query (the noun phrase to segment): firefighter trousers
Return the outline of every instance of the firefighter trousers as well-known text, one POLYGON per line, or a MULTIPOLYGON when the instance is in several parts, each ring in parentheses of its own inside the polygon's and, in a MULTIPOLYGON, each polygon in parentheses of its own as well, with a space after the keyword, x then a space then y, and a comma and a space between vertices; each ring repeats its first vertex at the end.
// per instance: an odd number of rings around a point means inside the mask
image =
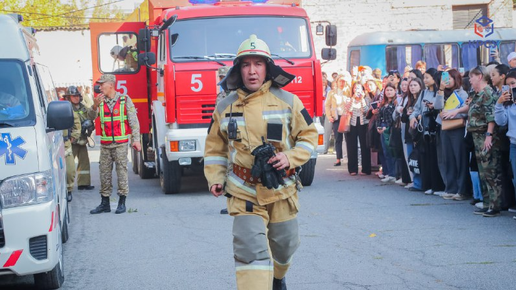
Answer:
POLYGON ((73 157, 78 159, 77 172, 76 170, 77 176, 77 186, 87 186, 91 185, 90 162, 87 147, 86 145, 72 144, 73 157))
POLYGON ((299 238, 297 217, 298 207, 297 193, 287 199, 278 201, 274 203, 262 206, 253 203, 233 196, 229 198, 227 202, 229 214, 234 217, 233 230, 233 243, 237 285, 238 290, 272 290, 273 277, 280 280, 286 275, 291 263, 292 256, 299 246, 299 238))
POLYGON ((71 143, 70 141, 65 141, 65 155, 66 173, 67 191, 71 192, 73 190, 75 177, 76 173, 74 157, 73 155, 71 143))

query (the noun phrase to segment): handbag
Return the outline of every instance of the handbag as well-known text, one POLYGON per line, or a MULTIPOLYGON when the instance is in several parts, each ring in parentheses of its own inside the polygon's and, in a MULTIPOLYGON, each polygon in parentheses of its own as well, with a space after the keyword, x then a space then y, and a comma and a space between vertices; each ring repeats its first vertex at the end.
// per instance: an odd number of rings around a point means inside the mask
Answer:
POLYGON ((459 119, 442 119, 442 124, 441 129, 444 130, 451 130, 465 127, 466 123, 465 119, 461 118, 457 118, 459 119))
POLYGON ((409 156, 408 159, 409 170, 415 174, 420 174, 419 159, 419 150, 416 148, 415 147, 409 156))
POLYGON ((343 114, 340 119, 338 128, 338 132, 341 133, 346 133, 350 131, 350 124, 351 114, 343 114))

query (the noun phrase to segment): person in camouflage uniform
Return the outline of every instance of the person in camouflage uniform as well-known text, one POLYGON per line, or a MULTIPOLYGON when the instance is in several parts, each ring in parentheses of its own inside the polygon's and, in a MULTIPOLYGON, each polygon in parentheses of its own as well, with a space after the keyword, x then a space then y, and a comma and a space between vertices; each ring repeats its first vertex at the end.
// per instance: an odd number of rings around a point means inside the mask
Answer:
POLYGON ((120 196, 117 208, 115 214, 126 212, 125 201, 129 192, 127 163, 128 165, 127 150, 127 143, 131 140, 132 147, 137 151, 141 151, 139 124, 135 107, 129 96, 122 95, 115 90, 116 76, 109 74, 104 74, 97 82, 100 86, 101 93, 95 98, 93 108, 96 116, 99 113, 102 133, 101 138, 101 149, 99 161, 101 186, 100 193, 102 197, 101 205, 90 211, 91 215, 111 211, 109 202, 109 198, 112 192, 112 176, 113 164, 116 164, 116 169, 118 180, 118 195, 120 196))
POLYGON ((497 98, 492 88, 488 85, 489 75, 485 67, 480 66, 471 70, 469 75, 471 84, 474 92, 469 103, 468 116, 468 123, 467 130, 472 133, 475 150, 475 155, 477 160, 483 198, 483 203, 484 207, 473 212, 488 218, 500 215, 502 187, 500 140, 494 118, 494 110, 497 98))
MULTIPOLYGON (((220 81, 222 81, 226 76, 229 69, 229 67, 227 66, 222 66, 221 68, 220 66, 217 72, 219 80, 220 81)), ((226 97, 227 93, 222 87, 219 87, 219 93, 217 94, 216 103, 217 104, 223 99, 226 97)))
POLYGON ((83 124, 87 120, 93 121, 92 116, 95 116, 93 109, 89 108, 82 104, 82 96, 77 87, 73 86, 69 86, 64 96, 64 97, 71 102, 74 113, 74 119, 79 119, 79 124, 72 127, 72 134, 71 138, 73 157, 78 159, 77 170, 77 185, 79 190, 91 190, 95 187, 91 185, 90 162, 87 147, 88 137, 84 132, 83 124))

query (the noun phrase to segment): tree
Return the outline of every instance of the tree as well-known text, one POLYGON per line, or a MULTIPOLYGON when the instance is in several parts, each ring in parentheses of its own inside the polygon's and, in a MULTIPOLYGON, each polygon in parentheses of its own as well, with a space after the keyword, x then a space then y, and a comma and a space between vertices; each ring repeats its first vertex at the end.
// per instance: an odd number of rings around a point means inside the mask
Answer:
POLYGON ((117 0, 110 0, 107 3, 102 0, 71 0, 66 4, 62 4, 60 0, 27 0, 23 1, 13 0, 2 0, 0 3, 0 13, 17 13, 22 15, 24 19, 24 25, 33 27, 37 29, 48 29, 54 27, 82 27, 86 28, 90 21, 122 21, 125 16, 119 7, 111 4, 117 0))

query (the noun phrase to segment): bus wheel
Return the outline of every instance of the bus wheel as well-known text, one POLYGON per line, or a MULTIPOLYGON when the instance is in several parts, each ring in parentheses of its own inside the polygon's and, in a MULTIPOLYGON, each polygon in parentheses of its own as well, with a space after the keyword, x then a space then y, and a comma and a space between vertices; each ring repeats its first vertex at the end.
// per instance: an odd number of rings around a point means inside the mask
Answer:
POLYGON ((312 183, 314 178, 316 162, 316 158, 311 158, 310 160, 303 165, 302 164, 302 169, 300 173, 299 174, 300 179, 303 186, 310 186, 312 183))
POLYGON ((160 182, 162 190, 165 194, 169 194, 178 193, 181 187, 181 183, 182 169, 178 162, 179 161, 168 161, 164 148, 162 148, 162 152, 161 156, 162 160, 162 170, 160 174, 160 182))

